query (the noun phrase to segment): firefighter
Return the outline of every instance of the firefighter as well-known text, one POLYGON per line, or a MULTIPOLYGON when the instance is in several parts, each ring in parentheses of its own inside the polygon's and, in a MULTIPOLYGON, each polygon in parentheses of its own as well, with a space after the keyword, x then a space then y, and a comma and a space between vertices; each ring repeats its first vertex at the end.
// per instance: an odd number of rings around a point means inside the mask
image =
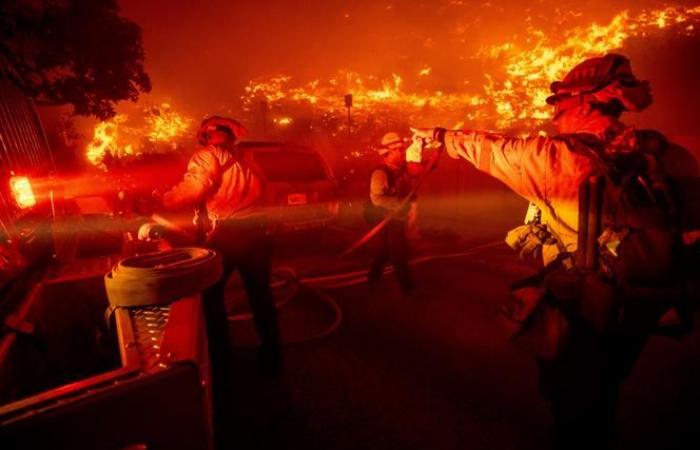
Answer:
POLYGON ((579 63, 562 81, 553 83, 548 103, 554 107, 553 124, 560 135, 523 138, 472 130, 449 131, 441 128, 414 130, 416 138, 440 141, 451 157, 465 159, 478 169, 502 181, 532 204, 529 222, 510 233, 506 241, 523 255, 541 256, 545 266, 539 274, 514 286, 513 302, 503 310, 516 326, 517 341, 530 343, 537 357, 541 393, 550 401, 554 418, 555 448, 610 448, 614 441, 614 420, 620 383, 626 378, 647 337, 659 321, 667 319, 688 296, 688 290, 676 289, 684 268, 693 266, 680 261, 684 252, 678 247, 681 222, 692 214, 681 213, 689 197, 679 194, 697 178, 697 164, 691 154, 652 130, 636 130, 620 121, 622 112, 643 110, 653 102, 649 84, 634 77, 628 58, 613 53, 579 63))
POLYGON ((371 264, 368 276, 369 284, 375 284, 381 279, 386 263, 392 264, 403 293, 408 295, 415 289, 410 269, 408 264, 410 252, 407 236, 407 224, 409 213, 412 209, 411 204, 415 203, 415 198, 409 202, 403 203, 404 198, 410 194, 412 178, 408 171, 406 160, 407 139, 403 139, 397 132, 388 132, 382 137, 378 152, 384 162, 373 170, 370 177, 369 198, 365 204, 365 217, 368 223, 373 226, 380 222, 389 214, 394 214, 393 218, 385 225, 378 235, 378 248, 377 253, 371 264))
POLYGON ((221 418, 224 404, 221 400, 230 388, 231 377, 230 362, 232 351, 225 300, 226 285, 234 270, 238 270, 247 294, 255 326, 261 341, 260 358, 263 370, 274 373, 279 369, 280 355, 280 340, 276 309, 270 285, 272 244, 265 215, 261 208, 262 198, 261 179, 244 163, 235 143, 248 131, 235 120, 216 116, 203 120, 197 136, 201 147, 191 156, 184 179, 161 197, 165 209, 174 209, 187 205, 196 205, 195 221, 198 227, 198 233, 204 240, 203 244, 219 252, 223 260, 223 275, 219 282, 207 290, 202 297, 206 320, 214 389, 215 393, 215 414, 221 418))

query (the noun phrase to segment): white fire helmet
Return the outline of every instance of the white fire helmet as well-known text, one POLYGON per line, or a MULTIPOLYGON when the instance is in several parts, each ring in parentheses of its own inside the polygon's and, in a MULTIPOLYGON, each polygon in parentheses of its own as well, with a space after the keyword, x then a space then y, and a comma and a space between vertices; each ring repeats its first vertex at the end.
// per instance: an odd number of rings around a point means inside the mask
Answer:
POLYGON ((398 132, 392 132, 388 132, 381 138, 380 146, 377 150, 378 154, 382 156, 386 155, 392 148, 396 148, 398 147, 405 148, 407 144, 408 140, 404 138, 402 138, 398 132))

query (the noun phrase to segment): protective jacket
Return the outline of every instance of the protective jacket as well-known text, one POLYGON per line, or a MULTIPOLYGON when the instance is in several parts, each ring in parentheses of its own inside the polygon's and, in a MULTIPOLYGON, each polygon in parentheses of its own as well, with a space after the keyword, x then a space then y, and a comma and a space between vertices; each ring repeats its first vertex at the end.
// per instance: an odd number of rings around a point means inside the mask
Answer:
MULTIPOLYGON (((550 262, 562 251, 573 253, 577 248, 579 189, 581 184, 596 168, 590 158, 573 148, 571 136, 543 136, 520 138, 485 132, 464 130, 460 131, 446 131, 444 139, 446 150, 452 158, 465 158, 478 169, 502 181, 515 192, 536 205, 541 211, 541 221, 553 235, 558 243, 544 246, 542 253, 545 265, 550 262)), ((664 173, 676 180, 690 179, 697 176, 697 164, 689 151, 674 145, 669 145, 660 158, 664 173)), ((607 146, 630 135, 632 129, 613 119, 604 127, 594 126, 590 130, 583 129, 579 133, 593 136, 607 146)))
POLYGON ((217 146, 204 146, 196 151, 189 161, 186 173, 182 181, 163 196, 163 203, 166 208, 173 209, 181 206, 197 204, 204 201, 209 218, 213 222, 231 219, 242 219, 261 214, 261 206, 263 198, 263 191, 260 179, 251 168, 237 160, 231 159, 236 157, 235 153, 217 146))

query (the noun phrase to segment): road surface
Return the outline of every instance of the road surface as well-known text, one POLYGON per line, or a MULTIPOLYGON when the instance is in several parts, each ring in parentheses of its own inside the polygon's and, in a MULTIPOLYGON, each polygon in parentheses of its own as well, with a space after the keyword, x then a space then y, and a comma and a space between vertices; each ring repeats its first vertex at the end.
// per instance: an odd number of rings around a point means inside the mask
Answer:
MULTIPOLYGON (((287 341, 311 340, 286 346, 284 371, 278 379, 262 376, 257 368, 252 325, 242 320, 234 324, 232 336, 236 345, 236 386, 230 432, 240 449, 271 448, 308 450, 365 449, 413 449, 436 450, 477 449, 548 449, 551 420, 547 405, 538 395, 534 360, 508 343, 497 308, 508 295, 508 284, 534 272, 536 266, 522 262, 503 243, 467 256, 434 260, 414 266, 418 289, 415 295, 403 298, 394 279, 389 275, 375 290, 364 284, 322 291, 333 298, 342 312, 342 323, 333 333, 320 339, 313 338, 333 323, 336 313, 313 291, 302 289, 280 308, 281 329, 287 341)), ((698 425, 700 392, 700 332, 696 332, 679 340, 657 335, 651 339, 623 390, 619 416, 619 449, 699 448, 700 433, 698 425)), ((417 254, 455 253, 501 237, 508 228, 518 224, 524 202, 503 192, 478 194, 460 201, 459 214, 449 213, 449 199, 425 200, 422 220, 428 237, 417 254)), ((280 243, 276 266, 294 266, 301 272, 320 267, 332 272, 335 266, 362 268, 370 255, 366 250, 341 263, 333 260, 337 250, 357 236, 354 225, 337 232, 335 237, 287 245, 280 243)))

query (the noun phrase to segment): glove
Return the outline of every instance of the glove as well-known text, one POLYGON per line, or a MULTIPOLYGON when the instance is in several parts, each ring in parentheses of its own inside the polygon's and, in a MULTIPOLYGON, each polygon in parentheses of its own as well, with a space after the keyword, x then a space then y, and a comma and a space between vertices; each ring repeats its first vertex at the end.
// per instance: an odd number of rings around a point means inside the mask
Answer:
POLYGON ((413 133, 413 140, 420 139, 425 144, 429 144, 433 142, 437 142, 444 145, 444 140, 446 129, 437 127, 438 128, 410 128, 413 133))
POLYGON ((529 258, 536 261, 541 259, 542 255, 542 251, 543 243, 537 235, 533 234, 528 234, 525 239, 521 243, 519 256, 521 260, 526 260, 529 258))
POLYGON ((544 224, 533 223, 519 226, 509 232, 506 237, 505 241, 514 250, 519 251, 519 255, 521 259, 525 260, 529 258, 536 260, 542 258, 542 249, 544 245, 550 245, 556 243, 544 224))
POLYGON ((164 236, 165 232, 165 228, 161 225, 154 222, 147 222, 140 227, 138 231, 138 239, 142 241, 146 241, 159 240, 164 236))
POLYGON ((421 163, 424 144, 425 141, 421 138, 417 138, 414 134, 414 136, 411 143, 407 149, 406 148, 405 158, 408 163, 421 163))

